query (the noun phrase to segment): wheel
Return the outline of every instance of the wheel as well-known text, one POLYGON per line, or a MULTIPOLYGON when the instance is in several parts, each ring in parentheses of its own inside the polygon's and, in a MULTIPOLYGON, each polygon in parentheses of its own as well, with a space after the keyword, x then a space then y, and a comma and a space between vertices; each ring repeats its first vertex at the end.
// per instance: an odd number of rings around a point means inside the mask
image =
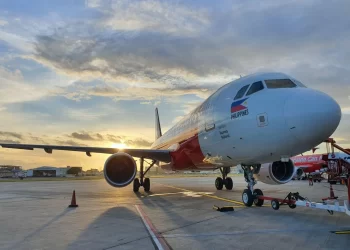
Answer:
POLYGON ((145 178, 144 181, 143 185, 144 189, 144 191, 149 192, 150 190, 150 179, 149 178, 145 178))
POLYGON ((321 179, 318 179, 319 184, 321 181, 321 179))
POLYGON ((271 201, 271 205, 274 210, 278 210, 280 206, 279 201, 275 199, 271 201))
POLYGON ((232 178, 228 177, 225 179, 225 188, 228 190, 232 190, 233 186, 233 183, 232 178))
POLYGON ((138 178, 135 178, 133 182, 133 190, 134 192, 138 192, 140 187, 140 183, 138 178))
POLYGON ((245 206, 249 207, 252 206, 254 200, 252 192, 248 189, 244 189, 243 193, 242 194, 242 200, 245 206))
POLYGON ((288 206, 292 209, 296 208, 296 205, 294 204, 288 204, 288 206))
MULTIPOLYGON (((262 199, 255 198, 254 201, 253 201, 256 206, 262 206, 264 204, 264 200, 262 199)), ((259 195, 263 196, 263 192, 259 189, 254 189, 253 194, 254 198, 255 197, 258 195, 259 195)))
POLYGON ((221 177, 217 177, 215 181, 215 185, 217 190, 222 190, 223 186, 223 179, 221 177))

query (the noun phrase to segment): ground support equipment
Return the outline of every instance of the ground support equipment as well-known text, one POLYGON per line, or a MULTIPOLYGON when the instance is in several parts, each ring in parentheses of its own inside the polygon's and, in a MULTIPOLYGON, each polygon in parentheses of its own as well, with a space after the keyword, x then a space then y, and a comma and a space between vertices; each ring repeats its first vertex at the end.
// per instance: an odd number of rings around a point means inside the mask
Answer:
POLYGON ((324 198, 322 202, 312 202, 297 193, 290 192, 284 199, 282 199, 260 195, 256 195, 255 198, 261 201, 267 200, 271 200, 271 206, 274 210, 278 210, 281 205, 287 205, 294 210, 297 206, 310 208, 327 210, 331 215, 335 212, 343 212, 350 216, 350 176, 347 181, 348 183, 347 187, 348 191, 348 199, 344 201, 344 205, 340 205, 340 203, 337 199, 333 192, 332 185, 330 185, 330 197, 324 198))

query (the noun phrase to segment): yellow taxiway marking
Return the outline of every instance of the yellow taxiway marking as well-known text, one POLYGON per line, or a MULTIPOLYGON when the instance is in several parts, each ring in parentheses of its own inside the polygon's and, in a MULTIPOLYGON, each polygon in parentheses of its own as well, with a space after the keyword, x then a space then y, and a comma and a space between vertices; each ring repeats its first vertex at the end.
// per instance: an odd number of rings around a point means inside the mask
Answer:
POLYGON ((213 195, 211 195, 199 192, 196 192, 189 190, 177 187, 163 184, 158 183, 158 184, 172 188, 188 192, 192 192, 197 193, 203 196, 215 199, 224 201, 236 204, 243 206, 244 206, 244 203, 242 202, 237 201, 224 198, 213 195))
MULTIPOLYGON (((196 194, 207 197, 211 198, 228 202, 240 205, 241 206, 232 206, 235 207, 245 207, 244 203, 242 202, 233 200, 220 197, 213 195, 207 194, 203 192, 197 192, 189 190, 182 188, 177 187, 169 185, 162 184, 160 183, 156 183, 167 187, 168 187, 183 191, 188 192, 196 193, 196 194)), ((262 205, 262 207, 269 207, 272 205, 262 205)))
POLYGON ((343 231, 335 231, 332 233, 339 234, 350 234, 350 230, 347 230, 343 231))

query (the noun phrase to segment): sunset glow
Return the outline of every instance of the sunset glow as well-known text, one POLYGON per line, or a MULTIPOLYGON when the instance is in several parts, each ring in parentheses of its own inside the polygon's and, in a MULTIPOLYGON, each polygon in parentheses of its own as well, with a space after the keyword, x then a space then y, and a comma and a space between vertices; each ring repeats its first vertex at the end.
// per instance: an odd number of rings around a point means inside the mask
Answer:
POLYGON ((127 145, 123 143, 112 143, 111 147, 114 148, 123 149, 127 148, 127 145))

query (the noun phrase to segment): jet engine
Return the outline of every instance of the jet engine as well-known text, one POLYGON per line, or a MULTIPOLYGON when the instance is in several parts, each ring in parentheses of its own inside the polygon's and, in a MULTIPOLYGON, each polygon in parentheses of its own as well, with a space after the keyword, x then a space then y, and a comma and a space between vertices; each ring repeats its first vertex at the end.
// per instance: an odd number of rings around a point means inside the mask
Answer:
POLYGON ((104 165, 104 176, 106 180, 111 186, 116 187, 122 187, 126 186, 132 182, 136 176, 137 170, 136 162, 130 155, 123 152, 119 152, 110 156, 106 161, 104 165))
POLYGON ((295 167, 292 161, 290 160, 287 162, 278 161, 271 163, 266 163, 261 165, 259 172, 254 174, 254 177, 260 181, 267 184, 273 185, 284 184, 289 182, 293 178, 295 171, 295 167))

